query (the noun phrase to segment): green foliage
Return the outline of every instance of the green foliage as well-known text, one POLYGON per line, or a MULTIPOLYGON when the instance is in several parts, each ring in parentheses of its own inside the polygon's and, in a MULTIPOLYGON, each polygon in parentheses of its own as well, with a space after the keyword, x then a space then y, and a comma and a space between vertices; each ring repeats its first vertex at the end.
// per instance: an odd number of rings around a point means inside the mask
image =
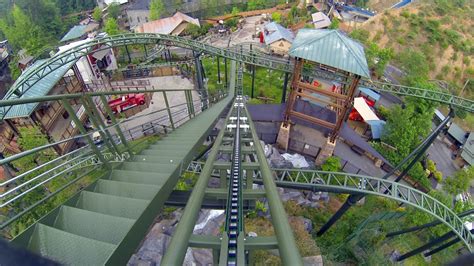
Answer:
POLYGON ((8 40, 11 45, 17 50, 22 48, 26 49, 30 53, 34 54, 39 51, 40 51, 47 41, 46 42, 45 32, 37 25, 33 23, 32 19, 25 14, 17 5, 13 6, 10 20, 5 19, 7 18, 0 19, 0 29, 8 40))
POLYGON ((407 74, 405 78, 405 82, 409 85, 412 86, 418 82, 422 82, 428 79, 429 65, 425 55, 418 51, 411 49, 407 49, 400 53, 398 57, 399 62, 404 70, 407 74))
POLYGON ((190 36, 194 39, 201 36, 206 34, 212 26, 211 24, 207 23, 202 24, 200 28, 199 26, 189 23, 191 24, 188 24, 186 29, 185 32, 188 35, 192 35, 190 36))
POLYGON ((227 19, 224 23, 227 27, 232 28, 236 27, 238 23, 238 19, 236 18, 229 18, 231 19, 227 19))
POLYGON ((251 11, 252 10, 264 9, 266 5, 265 2, 265 0, 251 0, 247 2, 247 9, 251 11))
POLYGON ((179 180, 176 186, 176 190, 180 190, 187 191, 192 189, 197 181, 199 175, 193 173, 185 172, 179 180))
POLYGON ((96 8, 95 6, 92 16, 94 20, 99 22, 100 21, 102 20, 102 10, 101 8, 97 6, 96 8))
POLYGON ((454 176, 446 178, 444 181, 443 186, 443 190, 450 194, 454 196, 461 193, 466 192, 469 188, 471 180, 474 179, 474 166, 470 166, 470 167, 466 169, 462 169, 456 172, 454 176))
POLYGON ((368 40, 370 35, 369 31, 362 29, 355 29, 350 33, 350 37, 359 41, 363 43, 364 43, 368 40))
POLYGON ((377 44, 373 42, 368 41, 368 43, 366 46, 366 56, 369 67, 374 73, 378 77, 382 76, 387 65, 391 61, 394 56, 394 51, 390 48, 379 48, 377 44))
POLYGON ((272 20, 273 21, 274 21, 278 23, 281 23, 282 15, 280 12, 274 12, 271 14, 272 20))
POLYGON ((120 5, 116 3, 113 3, 109 5, 107 9, 109 18, 112 18, 117 19, 121 12, 120 5))
POLYGON ((328 158, 327 159, 321 166, 321 169, 324 171, 334 172, 338 172, 340 171, 342 167, 341 166, 340 158, 335 156, 332 156, 328 158))
POLYGON ((105 27, 104 28, 105 32, 109 35, 115 35, 119 34, 120 31, 119 30, 118 25, 115 19, 113 18, 108 18, 105 23, 105 27))
POLYGON ((339 24, 340 24, 338 19, 334 18, 333 18, 331 22, 331 23, 328 28, 331 29, 337 29, 339 28, 339 24))
POLYGON ((152 0, 150 3, 150 20, 156 20, 160 18, 165 8, 163 3, 162 0, 152 0))
POLYGON ((237 16, 240 12, 239 8, 235 6, 232 8, 231 14, 234 16, 237 16))

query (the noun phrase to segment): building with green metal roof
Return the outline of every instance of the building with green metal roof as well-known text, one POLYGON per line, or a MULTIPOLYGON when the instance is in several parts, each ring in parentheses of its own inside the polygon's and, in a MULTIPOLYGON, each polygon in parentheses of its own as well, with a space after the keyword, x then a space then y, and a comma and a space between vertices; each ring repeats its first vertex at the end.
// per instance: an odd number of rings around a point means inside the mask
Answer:
POLYGON ((468 165, 474 165, 474 133, 470 133, 469 136, 464 144, 462 148, 461 157, 468 165))
POLYGON ((337 30, 315 29, 300 29, 289 51, 290 56, 304 59, 322 64, 351 73, 359 75, 363 77, 370 78, 370 74, 363 46, 356 41, 350 38, 343 33, 337 30))

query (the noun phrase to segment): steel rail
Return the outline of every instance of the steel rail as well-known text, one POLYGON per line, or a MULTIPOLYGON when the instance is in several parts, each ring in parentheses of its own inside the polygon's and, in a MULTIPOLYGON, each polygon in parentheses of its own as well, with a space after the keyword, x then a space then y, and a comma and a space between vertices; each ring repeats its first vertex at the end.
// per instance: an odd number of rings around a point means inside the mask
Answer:
MULTIPOLYGON (((138 44, 162 44, 170 46, 176 46, 230 59, 236 61, 291 73, 293 72, 293 63, 288 64, 286 59, 269 56, 260 56, 254 53, 248 54, 243 51, 233 51, 216 47, 181 37, 169 35, 141 33, 131 33, 120 35, 110 36, 90 41, 72 48, 70 50, 57 54, 39 65, 17 81, 6 94, 6 98, 13 97, 19 97, 43 77, 66 63, 73 61, 92 52, 103 50, 119 46, 138 44), (102 46, 103 47, 92 51, 88 48, 102 46)), ((360 84, 378 91, 385 91, 401 95, 413 96, 448 104, 461 108, 469 112, 474 112, 474 100, 465 99, 445 93, 423 89, 379 82, 375 82, 365 79, 360 84)), ((328 72, 317 70, 307 70, 303 75, 320 78, 339 79, 339 76, 328 72)), ((0 118, 3 118, 6 112, 5 108, 0 108, 0 118)))

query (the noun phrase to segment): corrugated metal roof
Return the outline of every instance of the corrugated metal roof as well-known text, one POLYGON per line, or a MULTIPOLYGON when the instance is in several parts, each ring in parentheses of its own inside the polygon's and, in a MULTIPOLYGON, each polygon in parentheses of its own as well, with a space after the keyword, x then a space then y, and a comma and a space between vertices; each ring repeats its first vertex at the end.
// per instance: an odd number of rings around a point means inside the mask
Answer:
POLYGON ((372 137, 374 139, 380 139, 384 129, 386 122, 382 120, 373 120, 371 121, 366 121, 366 123, 370 125, 371 129, 372 137))
POLYGON ((474 165, 474 133, 471 132, 463 147, 463 152, 462 150, 461 157, 470 165, 474 165))
POLYGON ((199 19, 195 19, 180 12, 177 12, 171 17, 160 19, 142 24, 142 25, 137 27, 135 31, 142 33, 171 34, 181 23, 186 22, 191 23, 195 25, 200 26, 199 19))
POLYGON ((456 124, 454 123, 452 123, 448 130, 448 134, 452 136, 455 140, 462 144, 464 144, 464 143, 466 139, 466 132, 456 124))
MULTIPOLYGON (((65 74, 78 60, 75 60, 71 62, 63 65, 45 76, 40 80, 28 89, 25 93, 19 97, 22 98, 38 97, 47 95, 55 85, 65 74)), ((35 109, 40 103, 31 103, 27 104, 16 105, 11 107, 6 114, 4 118, 7 119, 23 117, 28 117, 35 109)), ((48 59, 44 59, 37 61, 24 72, 21 75, 16 82, 17 82, 33 70, 38 67, 48 59)), ((11 94, 11 96, 2 100, 14 99, 18 98, 15 94, 11 94)), ((15 83, 11 88, 16 88, 15 83)))
POLYGON ((63 42, 76 39, 79 38, 84 35, 87 31, 88 26, 86 25, 77 25, 73 27, 72 27, 60 41, 61 42, 63 42))
POLYGON ((290 49, 289 54, 294 57, 297 57, 320 63, 329 66, 365 77, 370 78, 370 74, 365 55, 364 49, 361 44, 351 39, 337 30, 315 29, 300 29, 290 49))
POLYGON ((266 44, 269 45, 273 43, 282 39, 283 39, 291 43, 292 43, 294 39, 294 35, 291 31, 286 28, 275 22, 272 22, 265 25, 264 28, 265 35, 264 38, 266 44))
POLYGON ((368 88, 362 87, 360 87, 358 88, 360 92, 368 96, 376 101, 377 101, 381 98, 380 94, 379 94, 376 92, 368 88))

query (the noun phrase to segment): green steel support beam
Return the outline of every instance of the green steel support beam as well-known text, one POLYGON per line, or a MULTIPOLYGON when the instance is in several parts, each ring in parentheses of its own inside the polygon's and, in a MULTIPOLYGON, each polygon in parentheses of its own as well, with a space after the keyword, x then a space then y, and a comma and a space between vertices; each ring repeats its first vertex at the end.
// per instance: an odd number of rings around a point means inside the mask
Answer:
POLYGON ((167 111, 171 126, 174 131, 175 127, 173 120, 172 115, 169 104, 167 96, 165 91, 161 92, 163 93, 163 97, 165 102, 165 104, 167 111))
POLYGON ((284 265, 303 265, 292 230, 289 223, 284 207, 282 203, 275 184, 272 173, 266 159, 263 149, 257 136, 258 136, 254 125, 252 119, 248 118, 248 119, 257 154, 257 158, 260 164, 260 171, 263 181, 267 199, 268 199, 270 211, 275 232, 278 242, 278 246, 282 263, 284 265))
POLYGON ((119 124, 118 124, 114 114, 113 113, 104 95, 100 95, 99 97, 100 97, 102 103, 107 114, 110 118, 112 123, 115 124, 115 128, 119 137, 121 141, 124 145, 127 151, 131 152, 131 150, 128 142, 123 134, 123 132, 121 129, 119 124))
MULTIPOLYGON (((219 171, 220 175, 220 187, 223 188, 227 188, 227 170, 221 170, 219 171)), ((224 191, 227 193, 227 190, 224 191)))
MULTIPOLYGON (((79 118, 77 116, 73 109, 68 100, 62 100, 63 107, 65 108, 71 118, 74 121, 76 128, 77 126, 82 135, 83 134, 87 134, 87 132, 79 118)), ((110 169, 111 167, 107 160, 106 161, 102 154, 94 143, 90 135, 88 135, 85 137, 89 144, 91 148, 99 160, 104 164, 106 168, 110 169)))
MULTIPOLYGON (((257 190, 249 188, 243 190, 243 196, 245 200, 253 200, 266 197, 265 196, 265 191, 263 190, 257 190)), ((225 188, 215 189, 217 188, 209 188, 205 190, 206 196, 207 197, 211 197, 219 199, 223 199, 227 198, 228 190, 225 188)))
POLYGON ((104 126, 100 123, 98 118, 95 116, 99 114, 93 110, 89 103, 89 101, 84 97, 80 100, 85 109, 85 111, 94 126, 99 133, 102 139, 108 148, 110 152, 114 153, 119 153, 119 151, 116 146, 112 139, 111 135, 104 132, 105 130, 105 126, 104 126))

